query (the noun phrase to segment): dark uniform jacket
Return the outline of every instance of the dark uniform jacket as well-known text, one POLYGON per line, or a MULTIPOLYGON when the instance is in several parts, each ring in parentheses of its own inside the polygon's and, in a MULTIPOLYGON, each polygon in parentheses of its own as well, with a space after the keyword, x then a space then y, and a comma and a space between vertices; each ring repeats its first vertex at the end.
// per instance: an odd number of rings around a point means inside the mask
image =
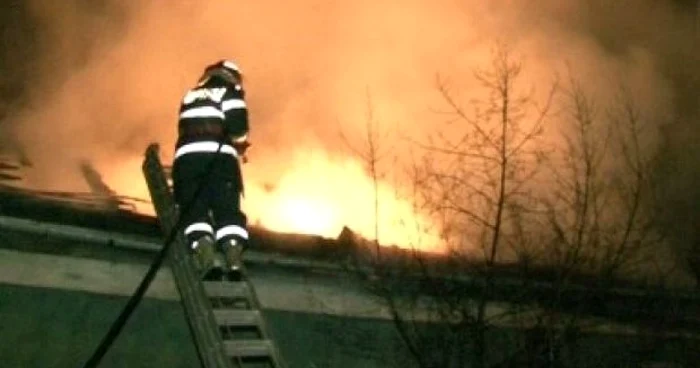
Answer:
POLYGON ((174 156, 173 179, 181 183, 195 181, 207 177, 218 182, 231 182, 239 193, 243 193, 243 182, 239 159, 242 154, 236 147, 242 147, 248 144, 248 112, 244 98, 245 92, 240 84, 232 84, 217 76, 211 76, 186 93, 181 102, 178 127, 179 133, 174 156), (217 158, 216 170, 210 171, 208 163, 212 157, 217 158))
POLYGON ((221 78, 214 76, 205 80, 185 94, 180 107, 179 126, 179 135, 176 145, 175 160, 190 153, 215 152, 232 155, 238 157, 239 153, 234 147, 234 142, 239 144, 247 141, 248 131, 248 113, 244 97, 245 93, 241 84, 232 85, 221 78), (219 143, 224 144, 219 150, 219 143))

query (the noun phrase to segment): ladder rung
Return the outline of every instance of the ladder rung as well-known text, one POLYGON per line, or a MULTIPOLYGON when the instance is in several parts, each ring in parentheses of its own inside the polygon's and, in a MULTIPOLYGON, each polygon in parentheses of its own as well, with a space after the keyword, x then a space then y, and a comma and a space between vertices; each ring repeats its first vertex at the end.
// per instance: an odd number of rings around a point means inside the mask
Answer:
POLYGON ((270 340, 226 340, 224 343, 225 350, 228 355, 236 357, 262 357, 269 356, 272 360, 272 344, 270 340))
POLYGON ((260 319, 260 312, 257 310, 247 310, 225 309, 215 309, 213 311, 216 322, 220 326, 227 326, 244 327, 249 326, 253 327, 258 326, 260 319))
POLYGON ((245 282, 231 282, 209 281, 202 281, 206 294, 211 298, 248 298, 249 294, 249 290, 245 282))

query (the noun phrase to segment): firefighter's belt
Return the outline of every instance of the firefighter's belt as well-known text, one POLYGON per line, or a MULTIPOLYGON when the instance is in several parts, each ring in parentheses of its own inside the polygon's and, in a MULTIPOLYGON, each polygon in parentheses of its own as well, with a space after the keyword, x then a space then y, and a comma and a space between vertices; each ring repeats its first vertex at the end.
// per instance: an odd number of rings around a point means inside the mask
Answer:
POLYGON ((185 125, 180 127, 180 136, 195 137, 203 136, 210 137, 214 137, 219 136, 223 137, 224 133, 224 127, 219 123, 199 122, 185 125))

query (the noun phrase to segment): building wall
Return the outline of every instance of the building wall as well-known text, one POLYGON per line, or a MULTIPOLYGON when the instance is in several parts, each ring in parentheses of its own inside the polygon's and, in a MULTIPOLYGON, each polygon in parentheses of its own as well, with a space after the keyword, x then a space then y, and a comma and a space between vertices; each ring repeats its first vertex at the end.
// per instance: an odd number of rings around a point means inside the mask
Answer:
MULTIPOLYGON (((0 232, 3 245, 21 244, 21 247, 0 249, 0 367, 74 367, 82 365, 102 338, 147 270, 152 253, 136 257, 126 256, 105 247, 104 255, 95 254, 96 245, 89 245, 83 250, 75 245, 52 241, 50 249, 45 247, 29 252, 30 244, 47 244, 46 239, 26 239, 16 242, 5 232, 0 232), (68 244, 75 249, 67 253, 68 244)), ((258 260, 250 265, 249 271, 264 307, 269 327, 290 368, 334 368, 413 367, 381 305, 347 275, 312 268, 286 267, 258 260)), ((159 273, 142 303, 100 367, 198 367, 196 354, 170 271, 165 267, 159 273)), ((640 353, 640 337, 628 336, 595 335, 584 338, 571 355, 571 367, 642 367, 639 362, 656 360, 699 361, 697 345, 693 351, 686 343, 657 345, 640 353)), ((492 327, 496 337, 490 340, 489 350, 493 361, 498 361, 512 352, 518 340, 512 329, 492 327)), ((676 367, 694 367, 686 364, 676 367)))
MULTIPOLYGON (((85 363, 127 301, 127 297, 102 295, 85 292, 9 285, 0 285, 0 367, 78 367, 85 363)), ((399 349, 391 343, 395 338, 389 322, 367 319, 348 320, 335 316, 283 311, 265 310, 267 322, 282 354, 291 367, 359 367, 389 367, 388 361, 395 362, 404 360, 397 356, 399 349)), ((178 302, 148 298, 143 300, 99 367, 196 367, 198 363, 195 348, 191 340, 182 308, 178 302)))
MULTIPOLYGON (((0 367, 57 368, 82 366, 93 351, 127 301, 127 297, 105 295, 86 292, 0 284, 0 367)), ((289 368, 338 368, 413 367, 398 339, 390 322, 381 319, 353 318, 319 314, 273 310, 264 310, 268 325, 289 368)), ((178 301, 146 298, 139 306, 102 362, 100 368, 121 367, 199 367, 194 345, 191 340, 182 309, 178 301)), ((688 362, 700 362, 697 352, 685 344, 654 346, 646 356, 639 356, 639 338, 597 335, 585 338, 573 353, 569 362, 571 367, 650 367, 641 362, 658 361, 685 362, 674 365, 658 365, 658 367, 699 367, 688 362)), ((513 331, 500 330, 499 346, 489 346, 495 361, 512 348, 513 331)))

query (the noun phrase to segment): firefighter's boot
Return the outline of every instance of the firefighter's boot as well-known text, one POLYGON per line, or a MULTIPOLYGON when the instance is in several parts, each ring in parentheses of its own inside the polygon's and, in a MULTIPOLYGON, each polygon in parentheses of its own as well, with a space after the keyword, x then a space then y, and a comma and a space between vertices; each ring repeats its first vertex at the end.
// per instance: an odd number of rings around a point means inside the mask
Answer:
POLYGON ((204 236, 193 243, 193 248, 198 270, 203 279, 207 279, 213 273, 220 272, 223 265, 219 257, 217 257, 215 249, 215 240, 210 236, 204 236))
POLYGON ((242 270, 243 266, 243 252, 245 248, 245 244, 243 240, 238 238, 234 238, 227 241, 223 244, 223 251, 225 255, 226 267, 228 272, 236 274, 240 274, 242 270))

